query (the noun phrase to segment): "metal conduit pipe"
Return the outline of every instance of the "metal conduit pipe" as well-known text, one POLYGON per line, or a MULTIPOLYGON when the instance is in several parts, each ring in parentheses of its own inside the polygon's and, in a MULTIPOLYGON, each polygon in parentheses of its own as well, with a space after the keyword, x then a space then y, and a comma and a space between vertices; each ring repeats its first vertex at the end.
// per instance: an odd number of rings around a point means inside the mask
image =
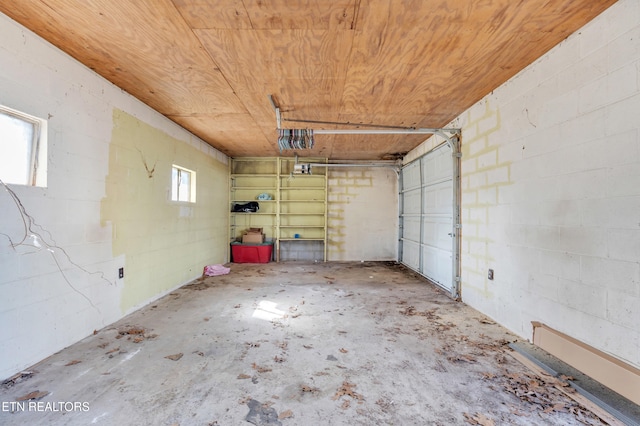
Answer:
POLYGON ((440 129, 432 128, 419 128, 417 129, 351 129, 329 130, 320 129, 316 130, 313 130, 314 134, 329 134, 340 135, 351 134, 355 135, 372 134, 387 134, 391 135, 396 134, 441 134, 446 137, 445 132, 459 133, 460 129, 452 128, 444 128, 440 129))
POLYGON ((399 164, 391 163, 307 163, 313 167, 384 167, 399 168, 399 164))

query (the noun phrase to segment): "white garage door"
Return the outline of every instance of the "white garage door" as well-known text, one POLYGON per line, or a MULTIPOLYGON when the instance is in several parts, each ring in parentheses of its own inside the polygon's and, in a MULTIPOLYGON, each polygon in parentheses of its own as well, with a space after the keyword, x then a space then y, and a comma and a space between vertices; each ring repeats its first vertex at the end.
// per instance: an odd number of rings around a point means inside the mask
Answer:
POLYGON ((409 164, 402 169, 401 182, 400 251, 401 262, 450 292, 455 296, 454 257, 455 244, 454 209, 454 163, 450 146, 445 144, 409 164))

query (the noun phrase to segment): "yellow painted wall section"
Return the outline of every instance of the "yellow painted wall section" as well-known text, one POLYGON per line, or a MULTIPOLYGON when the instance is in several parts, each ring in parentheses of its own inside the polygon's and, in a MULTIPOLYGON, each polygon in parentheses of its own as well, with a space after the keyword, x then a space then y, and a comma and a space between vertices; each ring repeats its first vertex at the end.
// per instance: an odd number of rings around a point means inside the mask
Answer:
POLYGON ((462 228, 461 265, 463 291, 476 291, 489 298, 493 296, 489 288, 486 271, 491 267, 494 260, 490 247, 492 241, 489 230, 492 222, 491 215, 492 210, 498 203, 498 192, 500 187, 511 184, 511 161, 505 161, 499 157, 499 145, 491 143, 491 135, 501 129, 500 110, 491 108, 488 99, 484 103, 484 111, 473 116, 469 111, 465 118, 466 125, 462 128, 461 197, 462 228))
POLYGON ((207 264, 226 262, 227 257, 228 199, 228 169, 226 165, 184 141, 179 140, 116 108, 113 113, 113 129, 109 152, 109 173, 106 180, 106 195, 101 204, 101 224, 111 223, 113 235, 113 257, 124 255, 125 263, 124 287, 121 302, 122 313, 127 313, 180 285, 200 275, 207 264), (196 171, 196 203, 171 202, 171 172, 173 164, 196 171))

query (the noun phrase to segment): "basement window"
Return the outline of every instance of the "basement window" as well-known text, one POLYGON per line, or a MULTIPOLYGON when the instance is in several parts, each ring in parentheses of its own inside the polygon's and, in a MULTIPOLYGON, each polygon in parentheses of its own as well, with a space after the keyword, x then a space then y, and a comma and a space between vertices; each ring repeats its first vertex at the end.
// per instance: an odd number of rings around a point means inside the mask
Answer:
POLYGON ((13 184, 46 187, 47 145, 47 121, 0 105, 0 179, 6 184, 13 184))
POLYGON ((173 164, 172 169, 171 201, 196 203, 196 172, 173 164))

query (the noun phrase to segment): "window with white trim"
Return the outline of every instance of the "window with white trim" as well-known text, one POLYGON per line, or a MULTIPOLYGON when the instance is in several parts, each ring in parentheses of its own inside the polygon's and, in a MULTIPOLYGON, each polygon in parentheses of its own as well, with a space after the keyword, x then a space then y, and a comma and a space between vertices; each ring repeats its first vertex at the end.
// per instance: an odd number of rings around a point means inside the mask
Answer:
POLYGON ((46 186, 47 146, 47 121, 0 105, 0 179, 6 184, 16 184, 30 186, 46 186))
POLYGON ((172 165, 172 173, 171 196, 172 201, 196 203, 196 172, 176 165, 172 165))

